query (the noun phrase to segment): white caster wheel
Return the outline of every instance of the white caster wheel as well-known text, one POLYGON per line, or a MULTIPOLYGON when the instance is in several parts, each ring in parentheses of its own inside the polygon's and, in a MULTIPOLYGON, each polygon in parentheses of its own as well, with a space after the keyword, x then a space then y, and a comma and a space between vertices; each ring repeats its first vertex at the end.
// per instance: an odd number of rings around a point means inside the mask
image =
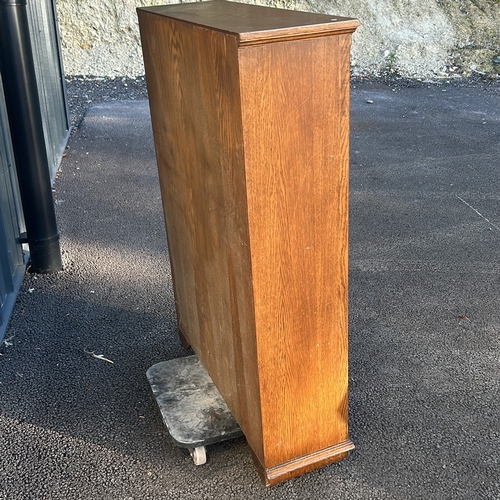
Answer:
POLYGON ((189 449, 189 451, 194 463, 194 465, 202 465, 206 463, 206 450, 204 446, 203 446, 198 447, 189 449))

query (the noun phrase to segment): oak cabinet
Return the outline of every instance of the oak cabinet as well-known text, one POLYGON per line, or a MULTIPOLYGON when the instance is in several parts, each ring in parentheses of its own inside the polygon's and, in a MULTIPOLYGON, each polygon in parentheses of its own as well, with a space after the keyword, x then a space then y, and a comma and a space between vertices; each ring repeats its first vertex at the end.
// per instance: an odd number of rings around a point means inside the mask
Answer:
POLYGON ((349 73, 350 36, 359 23, 354 19, 219 1, 142 8, 138 11, 156 152, 174 286, 178 324, 183 344, 192 346, 242 428, 264 482, 270 485, 344 458, 354 446, 347 435, 347 317, 349 73))

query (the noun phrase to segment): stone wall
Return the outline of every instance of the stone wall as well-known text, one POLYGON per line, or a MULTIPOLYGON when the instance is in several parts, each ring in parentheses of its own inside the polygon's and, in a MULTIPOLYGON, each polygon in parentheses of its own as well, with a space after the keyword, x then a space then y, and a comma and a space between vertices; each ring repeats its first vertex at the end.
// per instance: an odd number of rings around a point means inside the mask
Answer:
MULTIPOLYGON (((471 70, 496 75, 500 70, 500 0, 256 0, 244 0, 251 3, 359 18, 362 24, 353 37, 352 58, 353 72, 359 74, 379 74, 389 72, 408 77, 428 78, 470 74, 471 70)), ((118 76, 138 76, 144 74, 136 12, 137 6, 178 3, 174 0, 56 0, 64 64, 67 75, 118 76)))

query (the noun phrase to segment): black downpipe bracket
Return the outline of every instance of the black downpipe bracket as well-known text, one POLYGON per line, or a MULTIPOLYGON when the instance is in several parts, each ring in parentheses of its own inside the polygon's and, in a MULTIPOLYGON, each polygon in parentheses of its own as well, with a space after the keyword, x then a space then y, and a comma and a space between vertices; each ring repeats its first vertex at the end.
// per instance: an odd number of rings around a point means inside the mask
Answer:
POLYGON ((31 260, 30 271, 36 273, 52 273, 63 269, 54 207, 42 121, 29 28, 26 0, 0 0, 0 67, 3 84, 13 149, 17 172, 31 260))

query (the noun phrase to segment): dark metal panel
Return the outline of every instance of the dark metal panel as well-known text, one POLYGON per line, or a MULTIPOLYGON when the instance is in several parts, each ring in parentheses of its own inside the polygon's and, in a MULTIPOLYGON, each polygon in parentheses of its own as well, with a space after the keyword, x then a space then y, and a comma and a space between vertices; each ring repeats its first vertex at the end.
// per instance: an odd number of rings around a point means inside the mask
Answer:
MULTIPOLYGON (((55 0, 27 0, 27 9, 30 37, 33 50, 35 70, 50 177, 53 182, 70 133, 70 124, 55 6, 55 0)), ((2 83, 0 79, 0 342, 1 342, 25 270, 25 255, 19 239, 20 235, 26 232, 22 210, 9 130, 2 83)))
POLYGON ((38 86, 44 132, 51 179, 53 182, 60 163, 61 157, 65 149, 70 130, 70 123, 66 97, 66 92, 55 6, 55 0, 28 0, 27 4, 28 10, 28 15, 35 66, 35 72, 38 86))
POLYGON ((2 84, 0 80, 0 343, 3 337, 10 315, 24 272, 25 264, 22 246, 19 242, 19 236, 24 230, 24 223, 20 207, 19 196, 13 163, 12 148, 10 141, 10 136, 7 124, 6 111, 2 84))
POLYGON ((29 245, 31 258, 31 271, 38 273, 50 273, 60 271, 62 266, 58 235, 51 184, 50 173, 39 95, 27 10, 26 0, 0 0, 2 42, 0 46, 0 63, 11 139, 18 177, 26 228, 26 240, 29 245))

